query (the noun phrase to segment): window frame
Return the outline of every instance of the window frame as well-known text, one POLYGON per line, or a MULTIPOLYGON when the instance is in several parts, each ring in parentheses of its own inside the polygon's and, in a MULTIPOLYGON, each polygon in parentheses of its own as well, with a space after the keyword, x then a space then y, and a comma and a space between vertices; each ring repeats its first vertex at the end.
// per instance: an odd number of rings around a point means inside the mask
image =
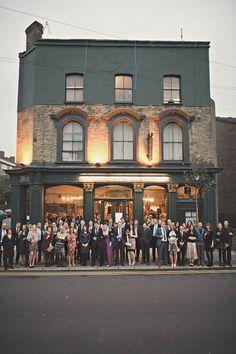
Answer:
POLYGON ((166 105, 170 104, 181 105, 182 103, 182 99, 181 82, 181 75, 173 74, 167 74, 163 76, 163 104, 167 104, 166 105), (172 86, 172 78, 178 78, 179 80, 179 88, 177 89, 173 89, 172 86), (165 86, 165 78, 171 78, 171 89, 166 89, 165 86), (179 101, 175 101, 172 97, 172 93, 174 92, 179 92, 179 101), (167 91, 171 91, 171 99, 167 100, 165 100, 165 92, 167 91))
POLYGON ((114 77, 114 102, 120 104, 118 103, 127 104, 132 104, 133 102, 133 93, 134 95, 133 88, 133 76, 132 74, 128 74, 122 73, 120 74, 116 74, 114 77), (116 98, 116 94, 117 90, 122 90, 123 92, 123 98, 124 96, 124 92, 126 91, 130 91, 131 89, 132 96, 130 101, 124 100, 117 100, 116 98), (124 77, 128 77, 132 79, 132 88, 125 88, 124 85, 124 77), (116 87, 116 78, 119 77, 123 77, 123 87, 116 87))
POLYGON ((157 124, 157 125, 159 129, 159 158, 160 164, 166 165, 167 164, 171 165, 172 164, 181 164, 181 165, 190 163, 189 162, 189 124, 185 118, 180 115, 176 114, 171 114, 161 119, 157 124), (164 143, 163 135, 165 126, 170 123, 175 123, 179 125, 182 129, 182 134, 183 140, 182 144, 183 148, 183 159, 181 160, 164 160, 163 157, 163 141, 164 143))
POLYGON ((137 164, 138 148, 138 143, 137 145, 139 135, 140 121, 137 121, 134 117, 127 115, 124 118, 124 114, 120 114, 116 116, 115 116, 108 122, 109 136, 109 159, 110 163, 117 164, 137 164), (113 141, 114 141, 113 137, 113 133, 114 129, 113 128, 121 122, 124 122, 130 125, 133 129, 133 159, 127 160, 122 160, 114 159, 114 154, 113 141))
POLYGON ((62 161, 65 162, 83 162, 84 160, 84 133, 83 128, 80 122, 72 120, 71 120, 64 125, 62 129, 62 161), (80 126, 82 131, 82 140, 73 140, 73 125, 72 126, 72 131, 71 136, 72 134, 71 140, 64 140, 64 128, 71 124, 75 124, 76 124, 80 126), (68 160, 64 160, 63 157, 63 153, 68 153, 72 155, 73 158, 73 154, 77 153, 81 153, 82 151, 82 159, 80 160, 73 160, 75 159, 68 160), (82 143, 82 150, 74 150, 73 147, 74 143, 82 143), (65 142, 73 144, 72 145, 72 150, 64 150, 64 144, 65 142))
POLYGON ((181 162, 184 160, 184 155, 183 132, 183 127, 177 122, 168 122, 163 128, 163 133, 162 131, 163 136, 162 141, 162 160, 166 162, 168 161, 172 161, 181 162), (175 123, 181 130, 182 137, 182 141, 180 142, 174 140, 173 129, 173 128, 172 129, 172 141, 168 142, 164 140, 164 137, 165 129, 172 124, 172 128, 175 123), (176 144, 181 145, 182 153, 182 159, 174 159, 174 144, 176 144), (171 145, 171 157, 173 158, 167 159, 164 158, 165 146, 167 144, 171 145))
POLYGON ((80 73, 67 73, 65 76, 65 103, 69 104, 78 103, 83 103, 84 101, 84 74, 80 73), (67 78, 71 77, 74 76, 82 77, 83 81, 83 86, 81 87, 72 87, 68 88, 67 83, 67 78), (72 90, 72 88, 74 92, 78 91, 82 91, 82 100, 67 100, 67 94, 68 90, 72 90))
POLYGON ((55 121, 55 125, 57 130, 57 138, 56 163, 65 164, 86 164, 87 162, 87 148, 86 144, 87 140, 87 130, 89 123, 81 116, 77 114, 71 114, 67 113, 69 114, 63 115, 59 120, 55 121), (83 134, 83 160, 79 161, 78 160, 70 161, 66 161, 62 160, 63 144, 63 130, 64 126, 71 122, 76 122, 80 124, 82 128, 83 134))

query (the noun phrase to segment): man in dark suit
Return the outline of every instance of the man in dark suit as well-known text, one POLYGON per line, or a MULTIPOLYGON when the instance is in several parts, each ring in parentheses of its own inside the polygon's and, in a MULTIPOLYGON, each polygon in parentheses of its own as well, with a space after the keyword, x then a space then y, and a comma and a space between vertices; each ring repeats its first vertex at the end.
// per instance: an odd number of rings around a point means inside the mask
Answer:
POLYGON ((233 234, 232 230, 229 226, 229 222, 226 220, 225 219, 224 223, 221 236, 222 241, 223 245, 223 264, 224 268, 226 266, 232 267, 231 262, 231 258, 232 242, 233 234))
POLYGON ((85 224, 85 220, 83 219, 81 219, 77 229, 77 251, 78 249, 77 254, 77 261, 78 259, 80 264, 81 262, 80 252, 81 242, 80 237, 82 233, 83 229, 83 227, 85 224))
POLYGON ((2 227, 0 229, 0 266, 1 268, 2 253, 2 242, 3 238, 7 233, 6 223, 2 223, 2 227))
POLYGON ((136 261, 139 261, 140 251, 142 247, 141 241, 142 242, 141 238, 142 234, 142 228, 139 224, 138 220, 136 220, 138 219, 134 220, 133 229, 134 234, 137 236, 136 241, 136 261))
POLYGON ((178 263, 180 266, 184 266, 185 264, 186 253, 187 245, 187 237, 185 232, 184 231, 184 226, 182 225, 180 225, 179 230, 176 230, 177 240, 177 247, 179 248, 178 257, 178 263))
POLYGON ((104 265, 105 261, 105 253, 104 238, 101 226, 100 226, 99 222, 95 222, 95 226, 94 233, 92 249, 92 265, 95 260, 96 253, 95 255, 95 253, 97 248, 97 254, 99 261, 99 265, 102 266, 104 265))
POLYGON ((150 252, 150 248, 152 237, 152 233, 150 229, 146 223, 144 223, 143 226, 141 240, 142 238, 142 263, 144 263, 149 264, 150 252))
POLYGON ((122 228, 122 223, 123 222, 119 221, 116 228, 114 230, 115 248, 115 265, 122 264, 120 265, 124 266, 124 254, 125 236, 125 227, 122 228))
POLYGON ((158 262, 159 266, 168 264, 168 231, 166 227, 166 223, 163 221, 160 228, 157 229, 157 237, 159 241, 160 246, 159 247, 159 252, 160 252, 159 256, 159 260, 158 262))
POLYGON ((12 229, 12 236, 14 240, 16 248, 16 251, 15 264, 18 264, 19 258, 20 257, 19 242, 21 226, 21 223, 19 221, 15 224, 17 225, 13 228, 12 229))
POLYGON ((12 235, 12 233, 11 229, 7 229, 7 235, 6 233, 2 240, 3 251, 3 255, 4 267, 6 271, 8 267, 9 265, 11 269, 13 269, 13 265, 14 251, 15 241, 12 235))

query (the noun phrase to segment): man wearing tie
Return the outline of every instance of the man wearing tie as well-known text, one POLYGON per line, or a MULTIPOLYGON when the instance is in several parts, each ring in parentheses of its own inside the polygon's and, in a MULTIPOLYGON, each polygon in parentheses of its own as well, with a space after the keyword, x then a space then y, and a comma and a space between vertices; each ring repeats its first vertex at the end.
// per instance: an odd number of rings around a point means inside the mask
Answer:
POLYGON ((159 252, 160 252, 159 259, 159 266, 168 264, 168 237, 166 225, 164 221, 161 224, 161 228, 158 228, 157 231, 157 237, 159 240, 160 245, 159 252))
POLYGON ((12 236, 14 240, 16 248, 15 264, 18 264, 19 259, 20 255, 19 244, 19 240, 21 227, 21 223, 19 222, 17 222, 15 227, 12 230, 12 236))
POLYGON ((120 263, 123 267, 124 265, 124 253, 125 235, 125 228, 122 228, 122 224, 121 221, 119 221, 116 229, 114 229, 115 245, 115 255, 116 253, 115 265, 117 265, 120 263))

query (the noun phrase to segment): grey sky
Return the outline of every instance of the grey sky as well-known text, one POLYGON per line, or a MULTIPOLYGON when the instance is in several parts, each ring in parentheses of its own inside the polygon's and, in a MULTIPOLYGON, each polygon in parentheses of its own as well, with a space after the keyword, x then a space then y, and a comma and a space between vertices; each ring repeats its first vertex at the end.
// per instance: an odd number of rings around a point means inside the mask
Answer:
POLYGON ((35 19, 45 25, 46 20, 39 17, 48 18, 50 31, 46 28, 43 38, 110 38, 114 36, 126 39, 175 40, 180 40, 181 26, 183 30, 183 39, 196 41, 207 40, 211 41, 210 56, 211 96, 214 100, 216 105, 216 115, 227 117, 236 117, 236 23, 235 19, 236 9, 236 0, 230 0, 148 0, 144 1, 132 0, 69 0, 65 3, 57 0, 43 0, 39 1, 25 0, 0 0, 0 5, 24 12, 35 14, 35 17, 10 11, 0 8, 0 103, 1 109, 0 120, 1 124, 0 135, 0 150, 5 150, 7 156, 15 155, 16 145, 18 66, 16 61, 19 52, 25 51, 25 30, 35 19), (66 23, 88 28, 88 29, 109 34, 108 36, 56 23, 50 20, 56 20, 66 23))

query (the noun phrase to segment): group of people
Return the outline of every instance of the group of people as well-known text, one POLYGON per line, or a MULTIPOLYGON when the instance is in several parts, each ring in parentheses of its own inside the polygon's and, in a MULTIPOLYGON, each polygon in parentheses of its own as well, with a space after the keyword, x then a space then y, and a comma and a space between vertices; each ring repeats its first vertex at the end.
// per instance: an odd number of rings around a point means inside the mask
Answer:
POLYGON ((141 226, 137 220, 129 224, 122 218, 116 223, 111 219, 102 225, 98 220, 87 223, 81 218, 77 223, 66 218, 61 218, 50 223, 46 222, 43 228, 40 222, 36 225, 16 223, 15 227, 10 229, 3 223, 0 229, 0 267, 3 263, 5 269, 11 268, 18 263, 30 268, 34 268, 36 263, 44 263, 46 267, 53 265, 60 267, 74 267, 76 262, 84 266, 88 264, 111 267, 113 265, 125 265, 134 266, 136 262, 149 264, 150 259, 160 267, 164 265, 169 265, 173 268, 186 265, 193 267, 195 265, 212 267, 214 260, 214 251, 218 250, 219 265, 225 267, 231 267, 231 256, 233 232, 228 222, 218 223, 214 230, 209 223, 204 226, 200 221, 195 226, 192 221, 181 224, 168 219, 167 222, 150 216, 141 226))

